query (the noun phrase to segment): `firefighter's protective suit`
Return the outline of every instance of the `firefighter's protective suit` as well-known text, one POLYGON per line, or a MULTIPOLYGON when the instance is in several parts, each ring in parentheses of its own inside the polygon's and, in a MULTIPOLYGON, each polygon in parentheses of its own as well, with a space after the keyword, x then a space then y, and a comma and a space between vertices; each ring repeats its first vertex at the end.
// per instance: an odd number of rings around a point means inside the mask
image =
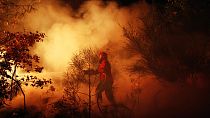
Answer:
POLYGON ((115 104, 115 100, 114 99, 112 86, 113 84, 113 80, 111 70, 111 66, 107 58, 107 54, 105 52, 101 52, 99 56, 100 56, 100 63, 98 67, 98 69, 99 77, 100 81, 96 89, 96 94, 98 99, 102 100, 102 92, 105 91, 105 94, 110 103, 115 104))

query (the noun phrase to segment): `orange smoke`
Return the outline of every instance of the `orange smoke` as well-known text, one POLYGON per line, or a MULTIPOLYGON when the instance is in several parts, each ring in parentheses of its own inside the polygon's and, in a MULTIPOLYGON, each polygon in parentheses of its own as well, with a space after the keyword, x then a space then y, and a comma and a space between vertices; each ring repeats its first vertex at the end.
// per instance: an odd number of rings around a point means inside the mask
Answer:
MULTIPOLYGON (((89 1, 82 5, 79 11, 76 13, 69 7, 62 6, 55 0, 42 2, 35 12, 31 13, 25 17, 23 26, 26 30, 33 31, 37 31, 46 33, 46 37, 44 42, 37 44, 33 52, 40 56, 41 61, 41 65, 44 66, 44 71, 40 76, 46 78, 52 78, 54 84, 52 85, 56 86, 56 91, 54 96, 61 96, 63 88, 62 84, 63 74, 66 70, 70 61, 71 57, 78 51, 84 48, 89 47, 95 47, 99 49, 108 50, 109 57, 110 61, 114 69, 115 65, 120 74, 115 74, 117 86, 120 86, 117 91, 125 91, 129 91, 128 87, 129 79, 123 69, 131 60, 122 59, 119 52, 123 52, 124 44, 125 44, 121 25, 124 26, 129 22, 131 22, 137 18, 139 13, 139 9, 138 4, 128 8, 119 8, 115 2, 109 2, 106 6, 102 5, 101 1, 89 1), (120 57, 121 62, 118 62, 120 57)), ((40 89, 27 88, 26 98, 27 102, 32 104, 37 102, 41 99, 33 96, 41 96, 45 91, 41 93, 40 89)), ((16 98, 15 100, 17 104, 22 104, 22 98, 16 98)), ((123 94, 120 93, 118 96, 123 97, 127 92, 123 92, 123 94)))
MULTIPOLYGON (((140 23, 136 20, 139 15, 142 15, 142 11, 146 9, 144 5, 139 4, 124 8, 119 8, 115 2, 110 2, 105 6, 99 1, 89 1, 82 5, 78 12, 76 13, 69 7, 62 6, 55 0, 51 0, 49 1, 44 1, 36 11, 25 17, 23 26, 28 30, 43 32, 47 35, 43 43, 39 43, 33 51, 41 57, 41 63, 44 67, 44 74, 41 75, 46 78, 52 78, 53 82, 53 86, 55 86, 55 92, 54 92, 48 96, 45 91, 40 91, 40 89, 26 88, 27 105, 35 105, 41 106, 43 98, 47 99, 50 95, 50 100, 54 101, 63 94, 62 91, 63 90, 62 81, 64 77, 63 74, 68 66, 69 61, 74 54, 81 49, 88 47, 94 47, 108 51, 108 57, 111 63, 113 72, 114 82, 116 93, 118 103, 126 101, 129 105, 131 102, 126 95, 130 94, 131 90, 131 83, 130 81, 132 77, 136 77, 140 82, 134 84, 140 84, 140 91, 138 104, 132 106, 135 111, 136 109, 136 117, 144 117, 153 116, 150 114, 171 114, 184 111, 190 109, 191 105, 196 103, 197 106, 203 106, 202 99, 198 99, 197 95, 203 94, 198 91, 195 94, 191 88, 185 87, 179 84, 175 83, 174 84, 162 83, 153 77, 137 77, 134 75, 130 76, 126 69, 128 65, 133 63, 136 58, 124 50, 125 43, 121 26, 126 26, 127 23, 140 23)), ((21 96, 14 99, 17 106, 23 104, 21 96)))
POLYGON ((132 16, 128 14, 131 12, 127 9, 119 9, 117 5, 113 2, 110 2, 110 4, 104 7, 101 7, 101 1, 89 1, 81 7, 80 11, 77 14, 82 17, 77 18, 73 17, 73 11, 67 7, 59 6, 57 2, 47 2, 39 7, 36 12, 33 13, 26 17, 26 22, 25 27, 31 30, 45 32, 47 36, 45 40, 42 44, 37 45, 35 52, 39 54, 43 65, 48 72, 52 71, 57 72, 61 72, 65 71, 69 61, 72 55, 77 51, 83 48, 90 47, 102 48, 106 46, 110 41, 114 42, 118 42, 121 46, 120 41, 123 37, 122 30, 120 25, 125 25, 132 16))

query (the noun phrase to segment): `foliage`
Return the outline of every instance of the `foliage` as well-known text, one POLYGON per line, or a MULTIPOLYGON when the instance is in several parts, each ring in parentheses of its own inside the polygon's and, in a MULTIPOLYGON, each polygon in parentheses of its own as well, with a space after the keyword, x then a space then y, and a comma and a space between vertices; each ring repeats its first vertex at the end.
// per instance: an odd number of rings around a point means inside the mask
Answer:
POLYGON ((39 61, 39 57, 38 56, 31 53, 30 51, 37 42, 43 41, 45 34, 43 33, 35 32, 37 33, 27 32, 13 32, 15 33, 7 32, 3 32, 0 39, 0 87, 1 85, 0 95, 1 103, 5 100, 10 98, 11 99, 17 95, 20 89, 22 93, 24 93, 21 86, 30 84, 32 86, 38 87, 42 87, 47 84, 52 82, 50 80, 40 79, 34 76, 25 75, 21 76, 22 75, 17 75, 17 69, 30 73, 32 71, 38 72, 40 73, 41 72, 43 68, 38 65, 39 61))
POLYGON ((39 57, 37 55, 33 55, 30 51, 34 46, 38 42, 42 41, 45 35, 46 34, 35 32, 37 33, 27 32, 5 32, 8 31, 13 30, 15 25, 19 23, 24 16, 34 10, 40 1, 41 0, 0 0, 0 87, 1 85, 0 92, 0 107, 4 106, 7 99, 12 100, 17 94, 22 93, 24 98, 24 113, 26 113, 26 105, 25 94, 22 88, 22 84, 27 86, 30 85, 34 87, 39 87, 43 88, 43 86, 51 82, 51 80, 40 79, 35 76, 33 76, 26 74, 23 75, 18 73, 18 76, 16 71, 21 71, 21 73, 25 73, 25 72, 29 73, 31 71, 40 72, 44 69, 38 65, 39 61, 39 57))
POLYGON ((94 75, 93 73, 91 74, 91 71, 96 70, 97 70, 99 59, 97 55, 97 51, 93 49, 89 48, 90 49, 84 49, 78 53, 73 56, 69 65, 68 71, 67 71, 70 75, 70 79, 72 79, 78 81, 87 85, 89 84, 88 81, 89 77, 88 79, 88 74, 84 72, 86 71, 84 70, 89 70, 90 74, 90 75, 94 75))
MULTIPOLYGON (((64 82, 64 86, 65 86, 64 90, 64 94, 62 98, 54 103, 53 107, 57 112, 57 116, 62 117, 70 117, 68 116, 75 117, 87 117, 88 115, 88 106, 89 102, 87 98, 89 94, 84 92, 80 91, 82 86, 84 87, 83 85, 87 86, 89 83, 89 76, 84 72, 92 72, 92 71, 97 69, 99 60, 98 58, 96 49, 87 48, 82 50, 78 53, 75 54, 71 59, 71 61, 67 70, 64 82), (81 97, 81 95, 85 96, 86 97, 81 97)), ((97 75, 92 74, 94 73, 90 73, 91 85, 93 87, 96 81, 97 75)))
POLYGON ((158 0, 154 0, 149 11, 146 16, 140 19, 143 22, 144 28, 134 27, 133 25, 129 25, 123 28, 124 35, 128 40, 128 46, 138 53, 140 59, 135 63, 130 70, 135 73, 148 73, 153 74, 159 78, 159 79, 163 79, 168 81, 185 80, 186 78, 190 78, 198 73, 208 77, 210 72, 210 59, 209 54, 210 50, 209 43, 210 45, 209 32, 209 22, 207 22, 209 18, 209 1, 207 0, 202 1, 188 0, 167 0, 161 2, 158 0))
MULTIPOLYGON (((196 1, 198 0, 152 0, 151 4, 153 10, 150 13, 150 15, 153 14, 152 18, 154 22, 155 21, 154 18, 157 21, 159 21, 159 25, 167 24, 166 25, 167 27, 176 28, 174 27, 179 27, 189 32, 190 31, 198 31, 207 33, 209 32, 210 24, 208 20, 210 16, 209 12, 210 10, 210 1, 208 0, 196 1)), ((151 0, 147 0, 150 1, 151 1, 151 0)))
POLYGON ((1 28, 0 26, 0 31, 2 31, 9 27, 10 29, 12 25, 13 27, 18 21, 19 23, 20 18, 22 18, 25 14, 29 13, 34 10, 35 10, 36 5, 38 4, 39 0, 0 0, 0 24, 1 28))
POLYGON ((64 93, 63 97, 58 100, 57 101, 53 103, 52 107, 55 114, 55 117, 72 117, 79 118, 87 116, 88 112, 87 105, 88 103, 80 98, 79 93, 79 83, 76 81, 71 79, 67 73, 66 78, 65 82, 64 80, 65 86, 64 93))

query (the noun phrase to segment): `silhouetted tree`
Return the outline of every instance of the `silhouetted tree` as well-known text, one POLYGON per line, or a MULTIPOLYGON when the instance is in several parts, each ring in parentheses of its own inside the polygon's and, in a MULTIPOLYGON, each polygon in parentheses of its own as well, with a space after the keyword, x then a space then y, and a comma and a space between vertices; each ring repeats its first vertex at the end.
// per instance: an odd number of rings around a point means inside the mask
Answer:
POLYGON ((188 78, 192 78, 199 74, 209 77, 210 69, 210 40, 209 36, 210 28, 210 24, 208 20, 210 17, 210 2, 207 0, 200 1, 194 0, 153 0, 147 2, 151 4, 149 6, 149 10, 146 15, 139 19, 139 23, 143 22, 143 28, 137 27, 131 24, 123 28, 124 32, 124 36, 128 39, 128 46, 132 48, 139 56, 139 60, 132 66, 131 70, 132 72, 152 74, 156 76, 160 79, 163 79, 169 81, 184 80, 188 78))
POLYGON ((24 98, 24 112, 18 115, 25 115, 26 111, 26 105, 25 94, 23 88, 24 84, 26 86, 30 85, 34 87, 38 87, 43 88, 43 86, 51 82, 51 80, 47 80, 38 78, 29 74, 31 71, 42 72, 43 67, 39 66, 39 56, 32 54, 30 50, 33 49, 34 45, 38 42, 40 42, 44 39, 45 35, 44 33, 34 32, 36 33, 29 32, 11 32, 11 30, 16 31, 15 26, 21 21, 20 19, 22 18, 33 10, 35 10, 36 6, 41 0, 0 0, 0 106, 1 108, 5 106, 7 100, 11 100, 21 92, 24 98), (28 74, 23 74, 17 73, 17 69, 18 70, 25 73, 25 72, 28 74))
POLYGON ((10 99, 11 101, 13 97, 14 97, 21 91, 24 97, 24 110, 26 110, 25 95, 24 90, 23 92, 22 86, 24 85, 28 86, 30 84, 31 86, 38 87, 42 87, 47 84, 52 82, 44 79, 40 79, 35 76, 23 75, 18 75, 17 70, 18 69, 29 73, 31 71, 40 72, 38 73, 42 72, 43 67, 38 66, 39 61, 39 57, 38 56, 31 53, 30 51, 36 43, 42 41, 45 35, 44 33, 40 33, 36 32, 37 33, 27 32, 22 32, 24 33, 18 32, 12 33, 8 32, 4 32, 1 36, 0 41, 0 87, 1 85, 0 91, 0 95, 1 105, 3 105, 5 101, 6 100, 10 99))
POLYGON ((36 63, 39 63, 39 57, 36 55, 32 55, 30 51, 36 42, 42 41, 45 35, 43 33, 21 32, 9 32, 7 31, 16 25, 23 16, 35 9, 36 5, 41 1, 37 0, 0 0, 0 40, 0 75, 0 85, 1 87, 0 92, 1 105, 5 105, 5 100, 10 99, 11 101, 13 97, 14 97, 21 91, 24 97, 24 109, 26 108, 25 101, 25 96, 24 92, 21 87, 22 85, 26 85, 27 86, 31 82, 31 86, 42 87, 42 86, 51 81, 37 79, 37 77, 32 76, 28 76, 26 75, 22 77, 16 74, 17 69, 21 69, 27 72, 29 72, 34 69, 35 71, 40 72, 42 71, 43 67, 39 67, 36 63))
POLYGON ((78 118, 84 117, 88 117, 88 113, 91 109, 91 106, 92 102, 91 98, 94 93, 92 93, 92 90, 94 86, 97 81, 97 76, 99 76, 94 74, 93 70, 97 70, 99 58, 98 59, 97 51, 96 49, 86 48, 87 49, 83 49, 77 53, 72 57, 67 70, 64 82, 64 86, 65 86, 64 90, 64 94, 62 98, 54 103, 53 106, 57 111, 57 115, 62 115, 62 117, 80 117, 78 118), (89 87, 90 84, 90 89, 89 93, 81 91, 82 86, 83 87, 89 87), (89 72, 86 75, 85 72, 89 72))

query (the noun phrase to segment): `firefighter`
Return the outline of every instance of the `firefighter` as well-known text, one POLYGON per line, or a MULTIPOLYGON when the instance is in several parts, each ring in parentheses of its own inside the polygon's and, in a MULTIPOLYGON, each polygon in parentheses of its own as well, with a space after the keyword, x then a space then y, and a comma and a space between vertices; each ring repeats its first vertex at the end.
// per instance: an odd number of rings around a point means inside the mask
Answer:
POLYGON ((113 84, 113 79, 111 71, 111 66, 109 62, 107 57, 107 53, 103 52, 100 52, 99 57, 99 64, 98 68, 99 78, 100 79, 96 89, 96 97, 100 100, 102 101, 102 92, 105 91, 105 94, 110 103, 115 104, 115 100, 114 99, 112 86, 113 84))

